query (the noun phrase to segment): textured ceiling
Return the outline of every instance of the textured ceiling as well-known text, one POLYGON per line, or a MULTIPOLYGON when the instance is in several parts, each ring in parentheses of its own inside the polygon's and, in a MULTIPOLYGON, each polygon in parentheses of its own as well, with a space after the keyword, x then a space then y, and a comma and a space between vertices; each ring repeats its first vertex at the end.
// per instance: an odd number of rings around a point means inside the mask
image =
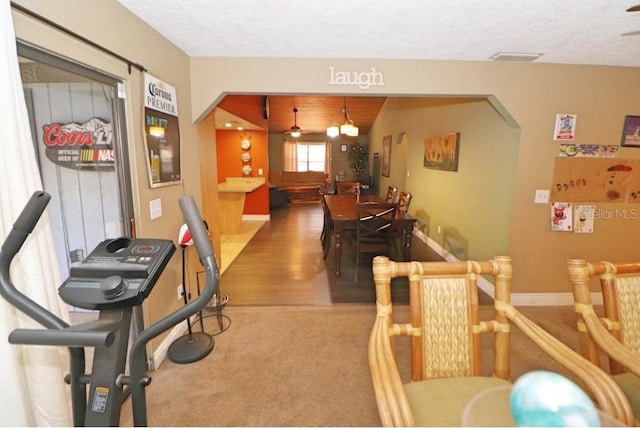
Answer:
MULTIPOLYGON (((187 0, 117 0, 123 5, 190 56, 237 57, 407 59, 489 61, 497 53, 530 53, 543 54, 535 61, 541 63, 584 64, 640 67, 640 12, 625 12, 628 8, 637 4, 640 0, 398 0, 325 0, 303 1, 281 0, 187 0)), ((272 101, 272 118, 269 122, 269 132, 280 133, 287 131, 294 123, 292 107, 299 108, 297 125, 311 133, 322 133, 331 122, 340 116, 340 109, 330 97, 274 97, 272 101)), ((370 113, 371 101, 354 97, 347 102, 354 121, 366 133, 376 116, 370 113)), ((257 127, 221 110, 220 120, 237 120, 249 130, 257 127)), ((376 100, 372 109, 379 109, 383 101, 376 100)))
POLYGON ((325 0, 303 1, 279 0, 237 0, 231 1, 209 0, 117 0, 190 56, 324 58, 378 58, 488 61, 491 56, 499 52, 523 52, 543 54, 536 62, 553 63, 640 66, 640 12, 630 13, 626 9, 637 4, 640 0, 455 0, 325 0))

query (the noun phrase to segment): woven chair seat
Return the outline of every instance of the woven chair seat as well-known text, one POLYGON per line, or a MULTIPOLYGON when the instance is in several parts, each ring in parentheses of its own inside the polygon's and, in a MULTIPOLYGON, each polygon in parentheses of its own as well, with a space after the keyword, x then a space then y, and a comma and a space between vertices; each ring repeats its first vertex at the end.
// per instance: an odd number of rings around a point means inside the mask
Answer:
POLYGON ((613 380, 619 385, 626 395, 630 403, 632 408, 635 415, 640 415, 640 378, 632 373, 628 372, 622 374, 612 375, 613 380))
POLYGON ((460 426, 460 416, 463 412, 465 405, 476 395, 491 388, 502 386, 510 386, 511 382, 495 377, 461 377, 457 378, 435 379, 427 381, 410 382, 404 385, 412 412, 417 426, 460 426), (430 403, 426 407, 425 403, 430 403))

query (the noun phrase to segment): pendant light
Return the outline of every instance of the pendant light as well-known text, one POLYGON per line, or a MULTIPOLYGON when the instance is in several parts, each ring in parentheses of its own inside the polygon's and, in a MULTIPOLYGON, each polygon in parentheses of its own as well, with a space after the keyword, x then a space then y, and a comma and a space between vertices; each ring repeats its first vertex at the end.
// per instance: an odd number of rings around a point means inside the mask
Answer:
POLYGON ((357 137, 359 134, 359 128, 354 125, 353 121, 350 117, 348 111, 345 100, 342 111, 344 118, 344 123, 338 126, 337 122, 333 122, 332 125, 327 128, 327 136, 332 137, 338 136, 340 134, 352 137, 357 137))
POLYGON ((335 121, 334 121, 331 126, 328 127, 326 132, 328 137, 333 138, 339 135, 340 133, 340 128, 337 122, 335 121))

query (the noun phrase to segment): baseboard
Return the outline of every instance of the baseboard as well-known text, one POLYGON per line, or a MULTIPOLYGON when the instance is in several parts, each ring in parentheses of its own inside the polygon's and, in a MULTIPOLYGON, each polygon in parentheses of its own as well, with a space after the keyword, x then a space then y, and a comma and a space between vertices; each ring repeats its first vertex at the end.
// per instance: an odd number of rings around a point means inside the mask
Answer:
MULTIPOLYGON (((572 293, 568 292, 564 293, 511 293, 511 303, 515 306, 572 306, 574 302, 572 293)), ((441 246, 418 229, 414 229, 413 234, 440 255, 447 261, 460 261, 456 257, 441 246)), ((478 287, 493 299, 495 296, 494 285, 483 277, 478 277, 478 287)), ((592 303, 595 305, 602 305, 602 293, 591 293, 592 303)))
POLYGON ((185 334, 187 330, 187 325, 185 320, 175 326, 170 332, 168 336, 164 339, 155 351, 153 355, 153 365, 156 371, 167 357, 169 347, 174 341, 185 334))

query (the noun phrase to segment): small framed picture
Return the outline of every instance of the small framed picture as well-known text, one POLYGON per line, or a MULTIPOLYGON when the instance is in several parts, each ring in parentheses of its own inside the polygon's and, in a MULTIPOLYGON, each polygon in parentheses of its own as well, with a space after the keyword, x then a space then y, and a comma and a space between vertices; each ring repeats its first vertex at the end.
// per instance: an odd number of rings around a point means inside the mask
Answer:
POLYGON ((390 177, 390 173, 391 151, 391 147, 392 135, 387 136, 383 137, 383 144, 382 167, 382 176, 386 177, 390 177))
POLYGON ((577 119, 577 115, 573 114, 556 114, 556 121, 554 133, 554 140, 558 140, 571 141, 575 140, 576 123, 577 119))
POLYGON ((347 144, 341 144, 340 149, 341 152, 347 152, 347 144))
POLYGON ((625 119, 622 137, 621 142, 621 146, 630 147, 640 147, 640 116, 636 116, 626 115, 625 119))

